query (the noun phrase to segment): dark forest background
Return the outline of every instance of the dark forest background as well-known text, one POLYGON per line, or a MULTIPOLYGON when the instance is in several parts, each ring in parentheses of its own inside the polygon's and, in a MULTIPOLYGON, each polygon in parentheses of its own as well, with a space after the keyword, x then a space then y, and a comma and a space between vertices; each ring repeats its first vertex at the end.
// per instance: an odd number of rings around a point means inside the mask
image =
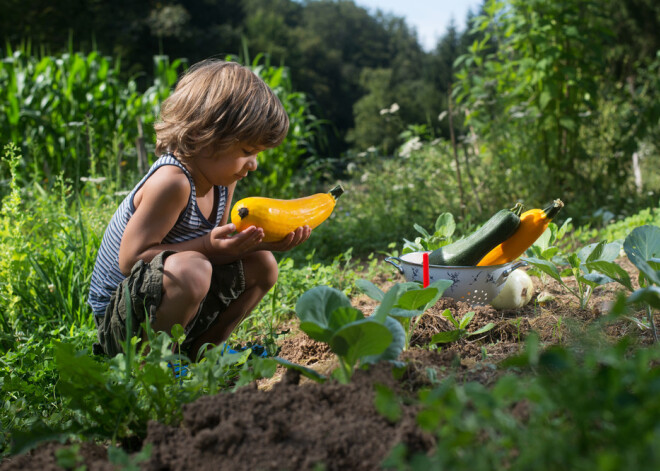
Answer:
MULTIPOLYGON (((437 121, 438 114, 447 109, 447 95, 453 79, 453 62, 475 42, 483 38, 483 32, 470 32, 468 25, 473 17, 483 13, 483 8, 455 21, 439 39, 434 49, 428 52, 423 50, 412 27, 402 18, 378 11, 371 12, 349 0, 332 1, 254 0, 189 0, 167 1, 99 0, 3 0, 0 28, 5 40, 12 44, 29 40, 34 50, 52 54, 67 50, 72 42, 75 50, 95 50, 121 59, 123 75, 142 78, 137 83, 148 84, 152 78, 154 54, 165 54, 172 58, 186 58, 190 64, 208 57, 266 53, 273 64, 285 64, 290 70, 294 89, 305 92, 312 103, 314 114, 328 122, 326 154, 336 155, 350 148, 363 149, 373 146, 384 146, 389 153, 399 141, 395 136, 385 136, 374 111, 399 103, 402 130, 409 124, 425 124, 430 135, 449 138, 448 121, 437 121)), ((654 0, 606 0, 597 2, 613 33, 608 62, 614 78, 625 79, 640 61, 651 59, 660 47, 660 4, 654 0)))

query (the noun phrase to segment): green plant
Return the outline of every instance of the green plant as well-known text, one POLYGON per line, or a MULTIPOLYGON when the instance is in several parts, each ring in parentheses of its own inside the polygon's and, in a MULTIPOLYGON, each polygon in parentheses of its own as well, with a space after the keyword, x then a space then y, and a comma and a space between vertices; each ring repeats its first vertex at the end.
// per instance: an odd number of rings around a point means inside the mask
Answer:
POLYGON ((639 270, 638 280, 640 288, 634 291, 627 272, 614 264, 597 263, 593 268, 600 270, 613 280, 618 282, 632 292, 624 302, 615 303, 611 315, 616 317, 625 313, 630 305, 642 305, 646 311, 647 325, 629 316, 636 324, 651 330, 654 340, 658 343, 658 336, 653 316, 653 309, 660 309, 660 227, 651 225, 643 225, 632 230, 623 243, 623 248, 628 258, 639 270))
POLYGON ((62 173, 72 179, 74 186, 78 188, 81 177, 105 177, 107 183, 119 189, 122 183, 120 171, 129 161, 133 170, 138 168, 139 156, 134 143, 140 138, 147 149, 153 149, 154 135, 151 127, 160 110, 160 103, 169 93, 183 64, 181 60, 170 61, 166 56, 154 56, 154 83, 142 94, 133 79, 125 83, 120 77, 120 63, 95 51, 87 54, 70 51, 60 55, 39 57, 26 47, 13 50, 8 46, 7 54, 0 63, 0 101, 3 111, 0 115, 0 141, 17 143, 25 157, 22 170, 32 180, 52 179, 62 173))
POLYGON ((451 375, 432 387, 421 390, 417 399, 407 399, 420 408, 415 421, 421 428, 435 437, 435 445, 431 452, 421 452, 401 444, 393 448, 384 464, 385 469, 412 470, 444 469, 461 470, 487 470, 498 469, 547 471, 562 469, 591 469, 602 471, 617 469, 654 469, 660 466, 660 459, 656 451, 657 425, 660 415, 656 386, 660 378, 660 370, 655 366, 660 356, 659 347, 630 350, 631 342, 625 339, 614 345, 602 341, 590 346, 580 345, 543 349, 535 335, 530 335, 522 354, 501 365, 506 373, 499 376, 493 385, 487 386, 474 381, 465 382, 451 375))
POLYGON ((563 258, 553 258, 554 261, 532 257, 525 257, 521 258, 537 269, 555 280, 570 293, 578 299, 580 308, 585 308, 594 289, 598 286, 615 281, 595 269, 604 266, 596 262, 612 262, 618 257, 622 245, 620 240, 610 243, 603 241, 598 243, 590 244, 575 252, 570 253, 563 258), (576 287, 572 288, 564 282, 563 277, 572 277, 576 283, 576 287), (567 266, 561 270, 559 266, 567 266))
POLYGON ((356 281, 356 286, 373 299, 382 303, 386 302, 388 296, 395 298, 395 303, 389 312, 389 316, 397 319, 405 331, 404 351, 409 348, 412 334, 421 320, 423 315, 429 308, 433 307, 444 292, 453 283, 449 280, 438 280, 429 284, 425 289, 417 282, 409 282, 398 284, 385 293, 368 280, 362 279, 356 281))
POLYGON ((388 316, 400 295, 400 286, 396 285, 384 296, 381 304, 370 317, 365 317, 361 311, 352 307, 350 300, 341 291, 325 286, 316 286, 302 295, 296 305, 296 314, 300 320, 300 329, 315 340, 327 343, 340 362, 340 367, 333 372, 333 376, 341 382, 348 382, 357 364, 374 363, 383 360, 395 360, 404 347, 405 333, 399 322, 388 316))
POLYGON ((461 339, 483 334, 493 328, 496 324, 489 323, 473 332, 469 332, 467 328, 475 315, 475 311, 471 311, 467 313, 461 318, 460 322, 456 320, 449 309, 447 309, 441 314, 448 319, 455 328, 455 329, 448 331, 440 332, 432 337, 431 342, 432 344, 441 343, 448 343, 457 341, 461 339))
POLYGON ((404 238, 404 245, 402 251, 403 254, 422 251, 432 251, 437 249, 452 242, 452 237, 456 228, 456 224, 452 213, 441 213, 435 221, 433 234, 428 233, 421 225, 415 223, 413 226, 416 231, 421 234, 421 237, 416 237, 413 242, 404 238))

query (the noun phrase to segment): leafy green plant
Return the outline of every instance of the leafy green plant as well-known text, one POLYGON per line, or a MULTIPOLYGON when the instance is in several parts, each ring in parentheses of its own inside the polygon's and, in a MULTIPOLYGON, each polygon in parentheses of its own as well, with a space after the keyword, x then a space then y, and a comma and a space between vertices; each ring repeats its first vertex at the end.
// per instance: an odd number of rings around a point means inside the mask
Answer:
POLYGON ((496 325, 492 323, 488 323, 482 327, 473 332, 470 332, 466 329, 474 317, 475 313, 474 311, 470 311, 463 316, 460 321, 456 320, 449 309, 447 309, 441 314, 448 319, 455 328, 452 330, 438 333, 433 336, 431 340, 431 344, 442 343, 448 343, 457 341, 464 338, 480 335, 492 329, 496 325))
POLYGON ((603 265, 595 262, 613 262, 619 255, 622 243, 618 241, 610 243, 602 241, 598 243, 590 244, 575 252, 570 253, 563 258, 553 258, 553 260, 541 259, 533 257, 523 257, 521 258, 543 273, 548 275, 555 280, 570 293, 578 299, 580 308, 586 307, 594 288, 615 281, 595 269, 603 265), (565 283, 564 277, 572 277, 576 283, 576 287, 571 287, 565 283), (559 268, 565 266, 567 268, 559 268))
POLYGON ((153 149, 154 135, 151 127, 160 110, 160 104, 176 81, 182 60, 171 61, 165 56, 154 56, 154 82, 145 92, 139 92, 135 80, 124 82, 121 78, 120 63, 95 51, 87 54, 72 51, 59 55, 38 57, 25 47, 13 50, 9 47, 6 55, 0 63, 0 102, 3 111, 0 115, 0 141, 16 143, 25 155, 24 172, 34 180, 51 179, 62 173, 73 179, 74 185, 79 186, 81 177, 105 175, 107 183, 115 182, 118 188, 122 182, 115 180, 123 162, 131 162, 130 168, 137 169, 138 157, 135 147, 136 139, 142 138, 147 148, 153 149), (140 125, 145 134, 141 136, 140 125))
POLYGON ((437 280, 425 288, 416 282, 409 282, 397 284, 386 293, 368 280, 361 279, 356 281, 357 287, 374 300, 382 302, 378 309, 391 299, 395 299, 395 303, 390 309, 388 315, 398 320, 405 332, 404 351, 409 348, 412 334, 427 310, 435 305, 446 289, 453 283, 449 280, 437 280))
POLYGON ((638 280, 640 288, 634 291, 627 272, 617 266, 599 264, 595 267, 631 291, 633 291, 623 303, 615 303, 612 315, 617 316, 626 312, 628 305, 643 305, 647 316, 647 325, 633 319, 637 324, 651 330, 655 341, 659 340, 653 316, 653 309, 660 309, 660 227, 651 225, 645 225, 636 228, 625 238, 623 248, 628 258, 639 270, 638 280))
POLYGON ((388 315, 399 296, 399 288, 393 288, 384 296, 381 304, 370 317, 365 317, 361 311, 353 307, 348 297, 339 290, 325 286, 317 286, 306 292, 301 296, 296 305, 296 314, 300 320, 300 329, 315 340, 327 343, 339 361, 340 367, 333 372, 333 377, 342 382, 348 382, 358 364, 375 363, 382 360, 395 360, 404 348, 405 331, 398 322, 388 315))
POLYGON ((416 237, 413 242, 404 238, 403 254, 421 251, 432 251, 452 242, 452 237, 456 228, 456 224, 452 213, 443 213, 438 216, 435 222, 433 235, 426 231, 423 227, 416 223, 413 226, 416 231, 421 234, 421 237, 416 237))
MULTIPOLYGON (((421 406, 416 418, 420 427, 436 438, 432 452, 421 452, 401 444, 393 448, 384 464, 385 469, 412 470, 444 469, 459 470, 488 470, 499 469, 526 470, 591 469, 602 471, 617 469, 654 469, 660 466, 660 459, 656 451, 657 424, 660 419, 660 405, 657 400, 657 385, 660 378, 660 370, 655 366, 660 358, 659 347, 637 349, 631 354, 631 342, 625 339, 614 345, 602 341, 589 346, 542 348, 537 336, 529 335, 523 354, 500 366, 511 374, 500 375, 494 385, 486 386, 474 381, 459 381, 452 375, 432 387, 421 390, 413 404, 421 406)), ((395 403, 398 398, 389 398, 389 403, 395 403)))

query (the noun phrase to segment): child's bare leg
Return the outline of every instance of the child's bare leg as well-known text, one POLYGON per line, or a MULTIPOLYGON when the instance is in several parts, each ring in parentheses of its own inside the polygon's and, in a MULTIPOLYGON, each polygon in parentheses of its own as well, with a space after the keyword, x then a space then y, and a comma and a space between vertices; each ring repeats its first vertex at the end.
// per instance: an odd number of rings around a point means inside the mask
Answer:
POLYGON ((202 254, 192 251, 171 254, 164 261, 162 300, 156 312, 156 318, 152 325, 155 331, 165 331, 169 334, 174 324, 179 324, 185 327, 196 314, 201 303, 209 290, 211 280, 212 266, 209 260, 202 254))
POLYGON ((191 351, 196 353, 204 343, 210 343, 218 345, 225 341, 242 320, 251 312, 277 281, 278 273, 278 265, 272 253, 267 251, 258 251, 250 254, 242 260, 245 278, 245 290, 220 316, 217 323, 204 333, 193 343, 191 351))

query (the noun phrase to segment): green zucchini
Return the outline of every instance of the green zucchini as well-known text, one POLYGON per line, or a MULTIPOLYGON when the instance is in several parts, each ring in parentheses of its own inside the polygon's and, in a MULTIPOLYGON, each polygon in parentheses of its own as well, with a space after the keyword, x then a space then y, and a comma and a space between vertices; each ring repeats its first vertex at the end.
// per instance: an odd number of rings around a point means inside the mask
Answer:
POLYGON ((522 210, 522 204, 518 203, 514 208, 501 210, 496 213, 480 228, 468 236, 452 243, 435 250, 429 254, 429 264, 447 266, 476 266, 481 259, 495 247, 510 237, 516 230, 520 224, 520 214, 522 210))

